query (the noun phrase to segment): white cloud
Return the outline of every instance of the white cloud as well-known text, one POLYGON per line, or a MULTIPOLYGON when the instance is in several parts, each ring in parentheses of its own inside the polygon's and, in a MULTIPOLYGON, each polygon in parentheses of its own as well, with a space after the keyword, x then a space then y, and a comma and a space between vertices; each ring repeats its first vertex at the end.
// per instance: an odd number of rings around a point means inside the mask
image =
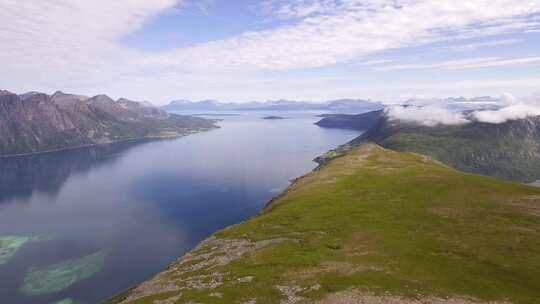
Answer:
MULTIPOLYGON (((369 55, 386 50, 411 47, 442 41, 514 32, 539 30, 538 19, 532 14, 540 12, 540 1, 490 0, 461 1, 439 0, 309 0, 273 1, 274 6, 270 6, 269 13, 280 18, 294 18, 288 25, 264 31, 242 33, 234 37, 158 53, 149 53, 127 47, 120 42, 123 37, 138 30, 161 14, 184 2, 179 0, 93 0, 0 0, 0 40, 2 44, 0 51, 0 64, 6 77, 0 78, 0 87, 17 90, 66 88, 85 92, 96 87, 101 91, 119 90, 147 92, 142 98, 161 99, 166 84, 194 90, 201 89, 214 82, 233 81, 240 82, 248 80, 258 71, 321 67, 360 60, 369 55)), ((499 66, 537 62, 539 56, 521 59, 497 59, 467 64, 499 66)))
POLYGON ((456 125, 465 124, 469 122, 462 113, 452 111, 444 107, 444 105, 438 106, 434 105, 424 106, 407 106, 407 107, 396 105, 398 106, 391 106, 387 107, 387 114, 391 119, 412 122, 427 126, 434 126, 439 124, 450 125, 456 125))
POLYGON ((514 39, 507 39, 505 40, 498 40, 486 42, 473 43, 453 46, 448 47, 447 49, 451 51, 462 52, 466 52, 478 50, 478 49, 491 48, 498 46, 501 46, 517 44, 523 42, 522 40, 514 39))
POLYGON ((76 83, 82 85, 98 81, 106 83, 117 79, 125 72, 132 71, 141 54, 122 45, 119 41, 122 37, 141 28, 159 14, 174 7, 179 1, 173 0, 157 0, 153 1, 139 0, 96 0, 92 1, 80 0, 28 0, 22 1, 0 0, 0 40, 2 44, 0 51, 0 64, 3 69, 3 74, 10 77, 3 77, 0 84, 8 88, 22 86, 19 84, 30 84, 37 87, 52 86, 69 86, 76 83))
POLYGON ((380 71, 395 70, 420 69, 440 69, 453 70, 477 68, 497 67, 506 66, 520 66, 534 64, 540 64, 540 57, 509 58, 491 57, 484 57, 480 58, 476 58, 444 61, 432 63, 408 64, 384 66, 375 68, 375 69, 380 71))
POLYGON ((390 63, 394 61, 395 60, 389 59, 376 59, 372 60, 362 61, 356 64, 358 65, 362 65, 366 66, 379 65, 390 63))
POLYGON ((491 111, 481 111, 475 112, 473 116, 479 121, 483 122, 496 124, 503 123, 510 120, 522 119, 531 116, 540 116, 540 100, 535 97, 529 99, 521 100, 514 97, 511 95, 507 94, 501 99, 504 106, 499 109, 491 111))
MULTIPOLYGON (((464 33, 474 36, 483 36, 485 30, 491 34, 518 30, 529 25, 526 21, 531 12, 540 11, 540 1, 533 1, 516 3, 508 0, 478 0, 473 2, 451 1, 423 1, 401 0, 371 0, 367 1, 349 0, 347 1, 329 1, 337 3, 323 13, 310 16, 293 25, 272 30, 246 33, 233 38, 211 42, 165 54, 163 60, 170 63, 184 57, 192 59, 193 68, 200 67, 205 69, 216 66, 223 67, 263 69, 285 69, 318 67, 346 62, 377 52, 390 49, 410 47, 445 40, 464 33), (521 24, 518 28, 507 29, 502 26, 521 24)), ((327 1, 311 1, 323 6, 327 1)))
POLYGON ((386 109, 387 114, 391 119, 416 123, 425 126, 435 126, 440 124, 447 125, 457 125, 470 123, 472 120, 485 123, 498 124, 513 120, 522 119, 533 116, 540 116, 540 100, 539 96, 534 96, 527 98, 519 99, 509 94, 505 94, 491 104, 497 107, 493 110, 477 109, 472 108, 469 116, 464 115, 464 111, 470 109, 459 107, 454 107, 456 103, 448 99, 444 100, 412 100, 408 102, 408 106, 394 105, 388 105, 386 109))
POLYGON ((261 6, 264 14, 282 19, 301 18, 319 14, 332 13, 339 9, 341 5, 340 1, 332 0, 262 0, 261 6))
MULTIPOLYGON (((526 89, 537 88, 540 83, 540 78, 533 77, 529 78, 507 78, 501 77, 499 78, 465 79, 461 80, 440 82, 441 81, 429 82, 410 82, 398 84, 388 84, 392 87, 403 90, 409 89, 412 90, 447 91, 452 89, 456 90, 453 94, 477 88, 477 89, 492 90, 516 89, 521 90, 526 89)), ((450 93, 446 93, 442 95, 447 95, 450 93)))

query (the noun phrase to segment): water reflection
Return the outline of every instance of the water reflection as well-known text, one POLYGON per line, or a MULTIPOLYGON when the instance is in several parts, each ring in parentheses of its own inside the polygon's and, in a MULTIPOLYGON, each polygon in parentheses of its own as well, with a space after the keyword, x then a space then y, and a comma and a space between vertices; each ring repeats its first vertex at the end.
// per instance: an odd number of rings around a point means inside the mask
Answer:
POLYGON ((51 153, 37 154, 18 157, 0 158, 0 203, 7 201, 14 198, 28 198, 36 191, 48 194, 54 196, 59 192, 62 186, 72 174, 83 173, 97 166, 106 165, 120 157, 122 153, 135 146, 144 143, 141 141, 137 142, 126 142, 80 149, 51 153))

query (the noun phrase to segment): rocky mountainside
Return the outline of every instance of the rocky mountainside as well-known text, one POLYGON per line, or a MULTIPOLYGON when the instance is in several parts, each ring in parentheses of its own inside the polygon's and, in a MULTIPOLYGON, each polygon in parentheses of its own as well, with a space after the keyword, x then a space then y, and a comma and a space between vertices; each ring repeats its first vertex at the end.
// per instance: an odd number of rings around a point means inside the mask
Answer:
POLYGON ((391 151, 375 145, 363 145, 349 150, 346 155, 297 180, 284 194, 277 198, 258 216, 214 234, 189 253, 173 262, 167 269, 148 281, 109 300, 106 304, 167 303, 298 303, 333 304, 358 303, 419 304, 497 304, 510 303, 535 304, 540 297, 540 189, 483 176, 460 172, 422 155, 391 151))
POLYGON ((89 98, 84 96, 68 94, 57 92, 51 96, 34 92, 20 96, 7 91, 0 91, 0 155, 9 155, 30 153, 54 150, 126 140, 159 137, 173 137, 197 131, 210 129, 215 127, 212 121, 201 118, 169 114, 157 108, 140 103, 123 99, 115 101, 105 95, 100 95, 89 98))
POLYGON ((160 119, 166 119, 171 115, 166 112, 158 108, 153 106, 147 102, 141 102, 133 101, 123 98, 121 98, 116 102, 126 109, 140 114, 142 117, 153 119, 151 118, 160 119))
MULTIPOLYGON (((499 124, 484 123, 476 121, 460 125, 445 125, 427 126, 404 121, 392 120, 381 113, 374 112, 365 116, 371 118, 379 116, 379 118, 366 120, 361 117, 350 117, 351 120, 359 119, 371 124, 371 128, 365 133, 350 143, 334 151, 329 152, 327 156, 333 157, 341 154, 341 150, 367 142, 374 142, 386 148, 402 151, 414 152, 430 156, 459 170, 523 182, 531 182, 540 179, 540 117, 529 117, 524 119, 512 120, 499 124)), ((324 157, 318 159, 324 162, 324 157)))

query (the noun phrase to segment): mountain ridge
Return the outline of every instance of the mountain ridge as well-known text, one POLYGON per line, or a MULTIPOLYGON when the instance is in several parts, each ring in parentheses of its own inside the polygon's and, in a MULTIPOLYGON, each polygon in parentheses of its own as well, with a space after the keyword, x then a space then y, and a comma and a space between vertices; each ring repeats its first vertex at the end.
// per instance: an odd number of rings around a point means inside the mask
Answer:
POLYGON ((364 112, 377 109, 381 109, 383 106, 381 102, 369 100, 353 99, 343 99, 327 101, 322 103, 309 102, 305 101, 296 101, 281 99, 282 100, 260 102, 256 101, 245 103, 229 103, 212 100, 193 101, 185 100, 180 100, 174 101, 160 108, 167 111, 186 111, 190 110, 207 111, 296 111, 306 110, 353 111, 364 112))
MULTIPOLYGON (((367 131, 347 144, 318 158, 319 162, 325 163, 329 159, 341 155, 350 148, 368 142, 372 142, 392 150, 424 154, 462 171, 487 175, 505 179, 523 182, 533 182, 540 179, 540 116, 533 116, 522 119, 511 120, 497 124, 482 122, 473 120, 465 124, 451 125, 438 124, 434 126, 426 126, 419 123, 390 118, 383 112, 372 112, 364 115, 379 116, 371 119, 365 129, 367 131)), ((320 126, 343 128, 343 126, 335 123, 331 125, 332 117, 327 117, 320 121, 326 123, 320 126)), ((356 123, 358 119, 363 120, 362 116, 347 116, 349 125, 356 123)))
POLYGON ((158 138, 179 136, 199 131, 208 130, 216 127, 212 121, 201 118, 171 114, 154 107, 150 107, 138 102, 122 99, 115 101, 106 95, 98 95, 91 97, 57 92, 51 96, 43 93, 34 92, 22 96, 3 90, 0 94, 0 156, 8 156, 59 150, 70 148, 146 138, 158 138))
MULTIPOLYGON (((299 101, 282 99, 278 100, 258 101, 253 101, 245 103, 222 102, 217 100, 210 100, 192 101, 183 99, 171 101, 170 103, 160 108, 167 111, 188 111, 192 110, 203 111, 248 111, 263 110, 270 111, 275 110, 290 111, 309 110, 316 110, 347 113, 361 113, 376 110, 382 110, 386 105, 382 102, 369 99, 360 99, 344 98, 321 102, 299 101)), ((497 109, 501 99, 488 96, 482 96, 470 98, 459 96, 460 97, 437 98, 413 98, 397 103, 406 106, 413 105, 420 106, 437 106, 444 105, 453 110, 476 110, 497 109)))
POLYGON ((108 300, 106 304, 165 303, 308 303, 324 304, 347 303, 392 303, 409 304, 432 303, 489 304, 501 303, 534 304, 540 295, 538 274, 540 246, 537 242, 540 210, 540 189, 479 175, 460 172, 420 154, 388 150, 374 144, 365 144, 351 148, 341 157, 296 180, 285 192, 276 198, 256 217, 213 234, 188 253, 174 261, 162 272, 147 281, 108 300))

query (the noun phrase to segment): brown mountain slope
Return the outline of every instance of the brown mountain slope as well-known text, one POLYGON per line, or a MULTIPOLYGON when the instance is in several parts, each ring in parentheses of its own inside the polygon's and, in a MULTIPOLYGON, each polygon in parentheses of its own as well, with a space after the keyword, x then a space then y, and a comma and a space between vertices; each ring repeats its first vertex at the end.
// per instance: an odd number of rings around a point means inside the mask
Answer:
POLYGON ((170 137, 178 136, 192 132, 215 128, 213 121, 200 118, 170 114, 155 108, 123 99, 117 102, 103 94, 90 98, 58 92, 51 97, 45 94, 37 93, 30 94, 22 98, 15 94, 5 91, 0 91, 0 156, 40 152, 54 150, 126 140, 145 138, 170 137))

